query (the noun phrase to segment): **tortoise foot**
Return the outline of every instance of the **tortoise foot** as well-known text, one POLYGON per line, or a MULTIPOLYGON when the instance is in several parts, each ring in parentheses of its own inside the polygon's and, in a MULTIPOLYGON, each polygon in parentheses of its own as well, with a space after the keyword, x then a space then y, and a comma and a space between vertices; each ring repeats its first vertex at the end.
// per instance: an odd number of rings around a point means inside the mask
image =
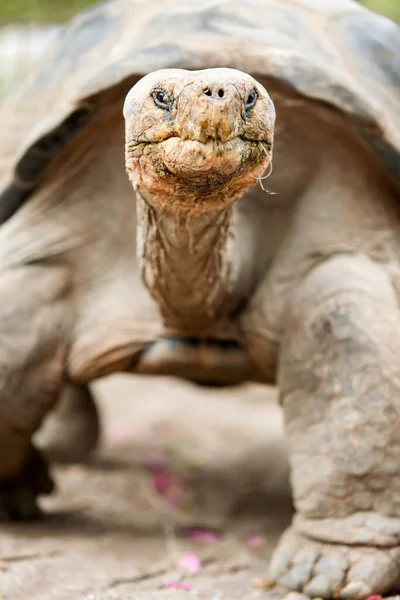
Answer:
POLYGON ((54 488, 54 484, 49 474, 47 466, 41 455, 36 449, 32 448, 29 458, 19 476, 12 478, 0 480, 0 521, 27 521, 34 520, 40 517, 42 513, 37 503, 37 497, 42 494, 50 494, 54 488))
POLYGON ((283 535, 273 556, 270 567, 269 576, 272 581, 295 591, 302 592, 311 598, 322 598, 326 599, 337 598, 345 600, 362 600, 373 594, 382 594, 394 588, 400 581, 400 547, 386 548, 377 548, 365 546, 348 546, 340 544, 326 544, 309 539, 296 532, 293 528, 289 528, 283 535))

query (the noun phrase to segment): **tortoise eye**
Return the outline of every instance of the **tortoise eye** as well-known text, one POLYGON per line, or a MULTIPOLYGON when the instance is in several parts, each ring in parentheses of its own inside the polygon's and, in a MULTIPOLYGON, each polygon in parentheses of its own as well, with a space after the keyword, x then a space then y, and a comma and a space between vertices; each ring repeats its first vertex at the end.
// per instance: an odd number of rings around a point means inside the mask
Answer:
POLYGON ((166 110, 170 110, 172 104, 170 99, 168 95, 162 90, 156 90, 153 94, 153 99, 155 103, 158 107, 163 109, 166 110))
POLYGON ((246 110, 253 108, 257 100, 257 94, 256 90, 253 89, 249 94, 245 102, 245 106, 246 110))

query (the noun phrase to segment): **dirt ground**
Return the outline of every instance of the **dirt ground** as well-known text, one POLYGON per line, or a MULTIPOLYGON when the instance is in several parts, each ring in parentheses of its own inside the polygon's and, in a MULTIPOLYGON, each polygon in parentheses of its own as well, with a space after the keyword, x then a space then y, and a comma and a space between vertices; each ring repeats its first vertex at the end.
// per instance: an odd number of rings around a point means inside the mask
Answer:
POLYGON ((94 387, 102 411, 103 445, 88 464, 53 468, 59 489, 56 494, 41 501, 48 515, 36 524, 3 526, 0 532, 0 597, 4 600, 163 600, 193 598, 216 600, 250 600, 282 597, 282 593, 265 591, 263 587, 269 557, 279 535, 290 519, 291 510, 286 457, 282 436, 282 415, 273 389, 262 386, 243 386, 230 389, 210 390, 172 379, 118 376, 100 382, 94 387), (201 569, 193 575, 181 563, 183 554, 192 569, 197 556, 201 561, 201 569))

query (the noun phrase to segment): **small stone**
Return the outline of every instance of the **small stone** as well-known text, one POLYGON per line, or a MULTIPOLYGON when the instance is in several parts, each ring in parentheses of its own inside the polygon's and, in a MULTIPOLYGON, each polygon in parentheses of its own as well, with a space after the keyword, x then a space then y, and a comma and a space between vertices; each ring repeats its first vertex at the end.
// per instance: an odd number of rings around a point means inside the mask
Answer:
POLYGON ((303 594, 298 592, 289 592, 284 598, 284 600, 309 600, 309 598, 303 594))
POLYGON ((275 584, 271 580, 262 578, 253 578, 251 581, 251 585, 256 588, 261 590, 266 591, 272 588, 275 584))

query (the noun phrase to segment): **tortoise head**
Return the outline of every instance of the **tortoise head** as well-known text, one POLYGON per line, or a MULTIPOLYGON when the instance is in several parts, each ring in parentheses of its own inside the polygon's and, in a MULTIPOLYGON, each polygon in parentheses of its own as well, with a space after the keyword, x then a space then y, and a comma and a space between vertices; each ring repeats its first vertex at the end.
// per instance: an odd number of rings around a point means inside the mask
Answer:
POLYGON ((274 106, 266 90, 249 75, 233 69, 216 68, 197 71, 171 69, 156 71, 144 77, 131 89, 126 98, 124 108, 126 127, 126 166, 129 177, 134 187, 148 202, 165 210, 198 213, 223 208, 238 198, 257 181, 271 162, 275 116, 274 106))

